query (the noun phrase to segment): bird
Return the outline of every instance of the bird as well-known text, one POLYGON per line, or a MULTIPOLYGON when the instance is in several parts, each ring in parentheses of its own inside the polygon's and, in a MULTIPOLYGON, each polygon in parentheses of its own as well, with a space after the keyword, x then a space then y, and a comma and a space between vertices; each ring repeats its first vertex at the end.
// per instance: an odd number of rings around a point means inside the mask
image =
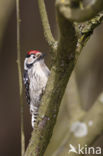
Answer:
POLYGON ((27 52, 26 56, 24 60, 24 74, 23 78, 25 89, 26 96, 27 102, 29 105, 31 117, 31 124, 33 129, 35 126, 36 120, 38 116, 38 112, 41 100, 42 97, 45 91, 45 90, 50 73, 50 71, 46 64, 45 64, 44 60, 45 54, 37 50, 32 50, 28 52, 27 52))

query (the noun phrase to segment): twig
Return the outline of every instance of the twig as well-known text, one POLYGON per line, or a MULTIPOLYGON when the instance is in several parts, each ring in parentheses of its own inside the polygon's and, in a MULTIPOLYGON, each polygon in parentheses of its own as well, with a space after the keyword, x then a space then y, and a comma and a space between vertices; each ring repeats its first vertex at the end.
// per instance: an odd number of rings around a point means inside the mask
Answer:
POLYGON ((17 63, 18 69, 19 83, 19 87, 20 91, 19 89, 20 98, 20 102, 21 116, 21 156, 24 156, 25 148, 25 143, 24 128, 23 119, 24 115, 24 111, 23 98, 23 91, 22 78, 21 63, 20 48, 20 13, 19 4, 19 0, 16 0, 16 6, 17 20, 17 63))
POLYGON ((38 3, 40 14, 43 27, 44 33, 45 38, 50 47, 54 50, 53 51, 55 50, 57 46, 56 47, 56 42, 54 38, 53 37, 50 27, 47 14, 45 6, 44 0, 38 0, 38 3))

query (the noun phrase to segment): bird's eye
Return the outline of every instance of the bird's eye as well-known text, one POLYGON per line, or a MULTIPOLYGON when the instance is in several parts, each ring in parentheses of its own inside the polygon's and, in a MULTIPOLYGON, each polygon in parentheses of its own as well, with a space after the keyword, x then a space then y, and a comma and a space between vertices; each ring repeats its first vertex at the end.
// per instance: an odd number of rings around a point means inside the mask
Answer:
POLYGON ((35 56, 32 57, 35 58, 35 56))

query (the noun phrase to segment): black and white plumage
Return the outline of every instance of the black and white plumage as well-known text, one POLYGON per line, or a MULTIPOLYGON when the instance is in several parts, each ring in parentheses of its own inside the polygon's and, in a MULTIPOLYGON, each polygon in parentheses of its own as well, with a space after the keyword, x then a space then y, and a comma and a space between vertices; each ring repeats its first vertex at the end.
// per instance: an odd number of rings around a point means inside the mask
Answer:
POLYGON ((34 129, 34 125, 38 114, 39 105, 40 105, 41 98, 45 90, 46 85, 48 80, 48 78, 50 74, 50 72, 44 61, 44 54, 38 51, 34 50, 33 50, 29 52, 28 51, 27 56, 24 61, 24 82, 26 93, 27 103, 30 104, 30 112, 32 116, 32 121, 31 119, 32 126, 34 129))

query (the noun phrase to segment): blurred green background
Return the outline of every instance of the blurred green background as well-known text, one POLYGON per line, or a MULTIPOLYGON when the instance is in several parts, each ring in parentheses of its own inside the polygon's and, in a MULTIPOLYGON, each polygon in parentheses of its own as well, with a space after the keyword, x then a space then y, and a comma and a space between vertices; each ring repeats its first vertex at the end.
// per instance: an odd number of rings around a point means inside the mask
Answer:
MULTIPOLYGON (((0 39, 1 44, 0 45, 0 88, 1 88, 0 95, 0 156, 20 156, 20 112, 19 95, 18 80, 18 76, 16 60, 17 56, 16 39, 16 13, 15 4, 13 0, 0 0, 0 7, 1 5, 0 14, 0 18, 4 12, 3 20, 0 21, 1 29, 0 27, 0 33, 2 33, 2 37, 0 39), (3 30, 2 28, 3 24, 3 30)), ((76 68, 76 74, 77 82, 80 93, 81 102, 86 110, 90 108, 99 94, 103 89, 103 24, 96 29, 88 43, 84 49, 78 61, 76 68)), ((24 0, 26 1, 20 0, 21 28, 21 44, 22 66, 23 71, 23 61, 25 57, 27 51, 33 49, 37 49, 47 54, 46 57, 46 62, 48 66, 50 66, 49 61, 50 63, 49 49, 45 41, 44 37, 38 9, 37 2, 36 0, 28 1, 30 0, 24 0)), ((62 134, 62 131, 65 131, 65 127, 69 124, 68 120, 69 116, 68 103, 68 93, 64 97, 60 110, 57 122, 55 133, 55 143, 51 146, 50 155, 52 155, 52 150, 54 150, 58 143, 59 134, 62 134)), ((57 39, 57 28, 56 23, 54 2, 53 0, 49 1, 45 0, 50 23, 54 35, 57 39)), ((24 95, 24 106, 25 104, 24 111, 25 115, 24 116, 24 121, 26 140, 26 145, 27 145, 32 131, 30 119, 29 108, 27 104, 24 95)), ((103 137, 101 135, 94 144, 94 145, 103 147, 103 140, 102 142, 103 137)))

